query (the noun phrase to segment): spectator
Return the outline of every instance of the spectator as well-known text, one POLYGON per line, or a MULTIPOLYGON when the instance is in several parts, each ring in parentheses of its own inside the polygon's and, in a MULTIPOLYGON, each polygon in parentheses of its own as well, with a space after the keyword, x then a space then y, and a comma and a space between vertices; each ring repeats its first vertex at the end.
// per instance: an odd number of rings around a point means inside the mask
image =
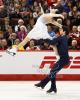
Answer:
POLYGON ((15 41, 17 37, 17 34, 16 33, 12 33, 11 35, 10 33, 9 40, 11 40, 13 46, 15 43, 15 41))
POLYGON ((80 50, 79 46, 78 48, 77 40, 72 40, 71 46, 68 48, 71 50, 80 50))
POLYGON ((79 32, 78 34, 77 26, 73 26, 72 29, 72 33, 70 33, 70 35, 72 38, 76 38, 79 37, 79 32))
POLYGON ((24 25, 24 23, 23 19, 19 19, 18 21, 18 25, 15 26, 15 32, 21 31, 20 30, 20 26, 24 25))
POLYGON ((9 36, 13 33, 13 30, 11 26, 9 26, 7 30, 4 34, 4 38, 8 40, 9 36))
POLYGON ((75 21, 79 12, 80 11, 78 11, 76 6, 74 6, 72 10, 69 12, 69 16, 71 20, 71 24, 74 25, 74 21, 75 21))
POLYGON ((12 2, 9 6, 9 14, 12 19, 13 17, 16 12, 15 13, 15 8, 13 3, 12 2))
MULTIPOLYGON (((13 46, 12 44, 12 48, 16 48, 17 46, 20 42, 20 41, 17 37, 17 40, 16 38, 13 46)), ((17 50, 25 50, 23 49, 25 48, 21 47, 17 50)))
POLYGON ((36 41, 33 39, 31 39, 29 43, 29 46, 25 49, 28 50, 40 50, 38 46, 36 46, 36 41))
POLYGON ((15 41, 15 45, 18 45, 20 42, 21 41, 17 38, 15 41))
POLYGON ((6 39, 2 39, 1 43, 2 45, 2 50, 6 50, 8 48, 7 41, 6 39))
POLYGON ((4 18, 7 17, 7 12, 5 8, 6 7, 1 6, 3 7, 0 7, 0 18, 4 18))
POLYGON ((76 26, 80 25, 80 11, 77 15, 76 19, 73 21, 73 25, 77 25, 76 26))
POLYGON ((20 41, 24 41, 23 40, 26 36, 27 35, 27 31, 26 27, 22 25, 21 27, 20 25, 20 30, 17 34, 20 41))
POLYGON ((47 38, 45 41, 44 39, 43 46, 41 49, 42 50, 54 50, 50 47, 49 42, 49 40, 47 38))
POLYGON ((29 25, 31 29, 32 29, 35 23, 35 19, 33 17, 33 13, 30 13, 29 20, 29 25))
POLYGON ((49 12, 48 11, 49 5, 48 7, 48 2, 45 0, 44 1, 42 6, 45 13, 49 12))
POLYGON ((72 40, 77 38, 79 35, 77 30, 77 26, 73 26, 72 29, 71 33, 69 33, 69 39, 68 37, 69 47, 71 44, 72 40))

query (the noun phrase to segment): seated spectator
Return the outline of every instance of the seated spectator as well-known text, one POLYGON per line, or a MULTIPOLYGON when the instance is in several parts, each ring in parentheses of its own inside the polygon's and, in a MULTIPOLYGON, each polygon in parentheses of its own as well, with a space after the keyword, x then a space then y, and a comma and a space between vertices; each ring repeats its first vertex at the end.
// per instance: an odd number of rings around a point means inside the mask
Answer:
POLYGON ((21 31, 20 30, 20 26, 24 25, 24 23, 23 19, 19 19, 18 21, 18 25, 15 26, 15 32, 21 31))
POLYGON ((6 12, 7 9, 3 6, 1 7, 0 8, 0 18, 4 18, 7 17, 7 10, 6 12))
MULTIPOLYGON (((21 41, 17 38, 15 41, 14 45, 12 45, 12 48, 16 48, 17 46, 20 42, 21 41)), ((19 47, 18 51, 19 50, 24 50, 24 48, 23 47, 19 47)))
POLYGON ((9 6, 9 13, 10 17, 14 17, 13 16, 15 13, 15 8, 13 3, 12 2, 9 6))
POLYGON ((42 50, 52 50, 54 49, 50 47, 49 43, 49 39, 45 39, 43 43, 43 45, 41 49, 42 50))
POLYGON ((80 46, 79 48, 78 45, 77 40, 72 40, 71 45, 69 48, 71 50, 80 50, 80 46))
POLYGON ((29 7, 28 6, 30 5, 27 5, 28 0, 26 3, 26 0, 22 0, 20 3, 20 8, 19 12, 20 10, 19 14, 20 14, 22 18, 28 18, 26 17, 30 14, 29 7))
POLYGON ((73 19, 76 18, 78 13, 79 13, 77 9, 77 6, 74 6, 72 10, 72 11, 69 12, 69 16, 73 19))
POLYGON ((79 35, 77 30, 77 26, 73 26, 72 29, 71 33, 69 33, 68 38, 69 46, 71 46, 71 43, 74 37, 76 40, 79 35))
POLYGON ((49 5, 48 7, 48 2, 45 0, 43 1, 43 5, 42 6, 45 13, 48 13, 49 5))
POLYGON ((16 33, 12 33, 11 35, 10 33, 9 40, 11 40, 13 46, 15 43, 15 41, 17 37, 17 34, 16 33))
POLYGON ((17 32, 17 35, 20 41, 24 41, 23 40, 26 36, 27 35, 27 31, 26 27, 22 25, 21 27, 20 25, 20 30, 21 31, 17 32))
POLYGON ((33 13, 30 13, 29 20, 29 25, 31 28, 32 29, 35 23, 35 18, 33 18, 33 13))
POLYGON ((13 30, 11 26, 10 25, 4 34, 4 38, 6 39, 10 38, 9 37, 13 32, 13 30))
POLYGON ((70 18, 69 20, 68 15, 64 10, 62 14, 64 17, 64 19, 62 23, 63 25, 68 27, 69 30, 70 28, 70 18))
POLYGON ((36 46, 36 43, 34 39, 31 39, 29 43, 29 46, 25 49, 28 50, 40 50, 38 46, 36 46))
POLYGON ((75 19, 73 24, 77 26, 80 25, 80 11, 77 15, 76 19, 75 19))
POLYGON ((8 48, 7 41, 6 39, 2 39, 1 43, 2 47, 2 50, 6 50, 8 48))
POLYGON ((72 38, 76 38, 79 37, 79 32, 78 34, 77 26, 73 26, 72 28, 72 32, 69 34, 72 38))
POLYGON ((35 20, 36 21, 38 17, 42 14, 41 9, 38 5, 37 8, 36 6, 33 13, 33 17, 35 20))

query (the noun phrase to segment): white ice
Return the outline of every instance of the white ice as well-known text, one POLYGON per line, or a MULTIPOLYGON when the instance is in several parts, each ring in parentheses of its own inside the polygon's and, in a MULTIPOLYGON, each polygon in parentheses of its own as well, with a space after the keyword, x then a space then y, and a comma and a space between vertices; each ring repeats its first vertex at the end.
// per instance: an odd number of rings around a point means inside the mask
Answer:
POLYGON ((46 90, 48 90, 50 86, 50 83, 46 86, 44 90, 41 90, 35 87, 34 84, 39 82, 37 81, 0 81, 0 100, 80 100, 80 81, 57 81, 57 87, 58 91, 57 94, 48 94, 47 95, 46 90))

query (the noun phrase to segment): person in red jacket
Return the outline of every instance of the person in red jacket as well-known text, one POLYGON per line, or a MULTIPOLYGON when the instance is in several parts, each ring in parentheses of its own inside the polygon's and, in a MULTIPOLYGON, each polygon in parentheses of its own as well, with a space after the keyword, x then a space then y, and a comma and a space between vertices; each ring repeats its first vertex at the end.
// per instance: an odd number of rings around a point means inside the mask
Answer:
POLYGON ((47 0, 47 2, 49 6, 53 5, 54 2, 55 4, 57 0, 47 0))

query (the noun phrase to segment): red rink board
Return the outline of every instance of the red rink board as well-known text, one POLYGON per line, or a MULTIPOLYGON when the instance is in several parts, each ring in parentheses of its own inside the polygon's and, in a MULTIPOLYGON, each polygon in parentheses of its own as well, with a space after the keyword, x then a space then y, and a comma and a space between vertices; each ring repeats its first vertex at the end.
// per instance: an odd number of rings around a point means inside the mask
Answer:
MULTIPOLYGON (((1 75, 0 73, 0 81, 33 81, 40 80, 46 77, 46 75, 41 75, 31 74, 33 75, 29 74, 31 75, 27 74, 23 74, 25 75, 21 74, 16 74, 18 75, 11 74, 7 75, 9 74, 3 74, 1 75)), ((80 81, 80 74, 77 75, 73 74, 72 75, 66 74, 65 75, 61 74, 59 75, 57 75, 57 80, 65 80, 66 81, 67 80, 72 81, 77 80, 75 81, 80 81)))

